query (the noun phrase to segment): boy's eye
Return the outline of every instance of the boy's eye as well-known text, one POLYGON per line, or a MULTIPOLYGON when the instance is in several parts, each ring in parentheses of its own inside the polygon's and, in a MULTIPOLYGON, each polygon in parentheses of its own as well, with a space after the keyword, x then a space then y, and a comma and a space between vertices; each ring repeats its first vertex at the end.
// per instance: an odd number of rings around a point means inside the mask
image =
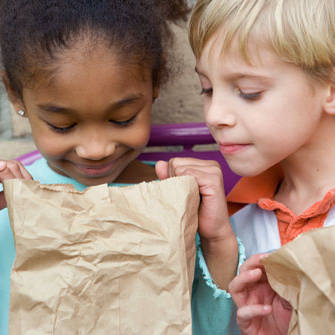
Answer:
POLYGON ((122 127, 124 127, 130 125, 135 119, 137 116, 137 114, 136 114, 130 118, 126 120, 110 120, 108 121, 114 124, 122 127))
POLYGON ((213 89, 211 88, 202 88, 201 92, 199 93, 202 95, 211 96, 213 91, 213 89))
POLYGON ((243 92, 241 89, 237 89, 238 95, 242 98, 246 100, 250 100, 252 101, 256 100, 260 98, 262 93, 261 91, 257 92, 247 93, 243 92))
POLYGON ((65 127, 58 127, 47 122, 48 126, 54 131, 60 133, 65 133, 69 131, 77 125, 75 123, 69 126, 65 127))

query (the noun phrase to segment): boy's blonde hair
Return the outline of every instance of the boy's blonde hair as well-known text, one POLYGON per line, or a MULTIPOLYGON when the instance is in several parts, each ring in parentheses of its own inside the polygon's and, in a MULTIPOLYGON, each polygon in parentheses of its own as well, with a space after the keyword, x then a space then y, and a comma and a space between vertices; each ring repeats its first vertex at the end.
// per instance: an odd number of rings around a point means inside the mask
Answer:
POLYGON ((222 27, 224 31, 223 50, 227 49, 236 36, 242 56, 248 63, 248 42, 268 46, 283 60, 297 65, 314 77, 326 81, 334 80, 333 72, 335 64, 335 0, 198 0, 193 10, 190 22, 189 38, 191 46, 196 57, 199 58, 208 40, 222 27))

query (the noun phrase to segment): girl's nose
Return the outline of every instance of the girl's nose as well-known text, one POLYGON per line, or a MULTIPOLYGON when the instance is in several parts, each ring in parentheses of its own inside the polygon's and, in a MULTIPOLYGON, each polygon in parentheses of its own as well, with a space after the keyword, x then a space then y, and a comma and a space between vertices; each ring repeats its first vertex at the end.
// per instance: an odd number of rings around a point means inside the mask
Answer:
POLYGON ((229 101, 225 101, 225 99, 218 99, 217 97, 213 96, 205 111, 205 115, 206 123, 211 127, 233 127, 236 123, 236 115, 233 110, 233 106, 229 105, 229 101))
POLYGON ((116 143, 102 140, 95 139, 91 139, 84 142, 78 145, 75 150, 78 156, 84 159, 95 160, 101 160, 111 155, 115 152, 116 147, 116 143))

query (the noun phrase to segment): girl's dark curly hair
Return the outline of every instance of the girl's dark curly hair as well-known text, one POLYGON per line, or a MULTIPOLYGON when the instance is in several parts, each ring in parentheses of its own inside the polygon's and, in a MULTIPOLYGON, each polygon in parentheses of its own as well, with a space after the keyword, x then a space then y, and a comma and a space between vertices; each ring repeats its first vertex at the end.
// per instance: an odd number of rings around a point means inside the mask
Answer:
POLYGON ((112 47, 113 52, 117 51, 122 60, 139 63, 152 69, 152 75, 153 85, 158 85, 167 75, 165 54, 162 47, 171 37, 168 21, 186 20, 189 9, 186 0, 0 0, 0 44, 2 61, 7 78, 12 89, 21 97, 23 86, 42 69, 47 69, 57 58, 61 52, 70 48, 80 37, 89 36, 92 42, 102 40, 112 47))

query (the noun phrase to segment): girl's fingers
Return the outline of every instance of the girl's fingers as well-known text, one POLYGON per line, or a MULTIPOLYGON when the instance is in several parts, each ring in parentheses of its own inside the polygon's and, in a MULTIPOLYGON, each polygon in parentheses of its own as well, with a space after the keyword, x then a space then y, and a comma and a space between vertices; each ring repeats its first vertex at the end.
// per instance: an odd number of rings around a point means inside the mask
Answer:
POLYGON ((253 319, 259 317, 263 317, 270 314, 272 311, 272 307, 269 305, 250 305, 239 308, 237 311, 237 321, 239 326, 241 330, 245 329, 249 327, 253 319))
POLYGON ((13 174, 12 170, 11 170, 7 168, 3 169, 5 170, 0 171, 0 182, 1 182, 7 179, 13 179, 17 177, 13 174))
POLYGON ((17 162, 20 164, 18 164, 21 174, 24 180, 25 179, 33 179, 29 172, 28 172, 24 166, 21 162, 17 162))
POLYGON ((155 166, 155 171, 157 175, 160 180, 167 179, 169 176, 169 166, 168 162, 164 161, 158 161, 155 166))
POLYGON ((0 181, 3 181, 7 179, 12 179, 16 178, 21 179, 32 179, 31 175, 28 172, 22 164, 23 163, 13 160, 11 161, 0 161, 0 181))

